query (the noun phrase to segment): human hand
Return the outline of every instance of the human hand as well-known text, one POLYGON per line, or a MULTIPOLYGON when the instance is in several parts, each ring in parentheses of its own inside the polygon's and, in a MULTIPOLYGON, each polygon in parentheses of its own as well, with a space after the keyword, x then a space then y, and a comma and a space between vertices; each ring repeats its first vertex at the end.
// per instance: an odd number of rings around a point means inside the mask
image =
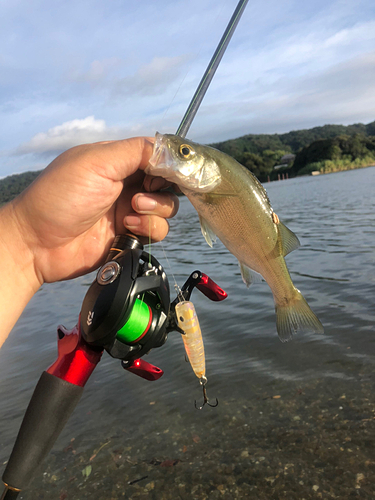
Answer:
MULTIPOLYGON (((19 233, 23 241, 32 254, 36 276, 40 283, 56 281, 75 277, 86 273, 98 267, 105 259, 115 235, 130 231, 148 241, 149 235, 152 241, 162 240, 168 232, 168 224, 166 219, 174 216, 178 208, 178 198, 171 193, 142 193, 145 175, 143 171, 147 164, 153 148, 152 139, 142 138, 135 138, 126 140, 77 146, 63 153, 48 166, 28 189, 12 202, 13 215, 16 220, 19 233)), ((150 191, 152 184, 146 183, 150 191)), ((157 180, 159 189, 161 180, 157 180)))

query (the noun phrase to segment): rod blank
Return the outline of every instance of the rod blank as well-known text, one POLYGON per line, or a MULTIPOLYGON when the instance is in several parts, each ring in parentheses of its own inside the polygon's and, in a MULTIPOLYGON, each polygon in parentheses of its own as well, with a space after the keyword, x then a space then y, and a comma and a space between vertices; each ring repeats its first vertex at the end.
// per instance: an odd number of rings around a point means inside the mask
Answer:
POLYGON ((227 47, 235 29, 247 4, 248 0, 240 0, 234 12, 222 37, 210 62, 189 105, 187 110, 175 134, 181 137, 186 137, 188 131, 201 103, 219 64, 227 47))

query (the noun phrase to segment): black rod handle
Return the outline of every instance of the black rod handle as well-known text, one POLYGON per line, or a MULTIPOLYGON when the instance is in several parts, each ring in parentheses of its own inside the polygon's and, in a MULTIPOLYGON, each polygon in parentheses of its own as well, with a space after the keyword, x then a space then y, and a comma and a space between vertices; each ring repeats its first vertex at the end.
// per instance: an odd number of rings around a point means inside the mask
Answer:
POLYGON ((83 392, 83 388, 59 378, 46 372, 43 372, 34 391, 23 420, 12 452, 2 478, 5 484, 12 489, 22 490, 27 486, 36 470, 51 449, 77 404, 83 392))
POLYGON ((10 488, 8 488, 7 485, 2 495, 0 500, 15 500, 20 492, 19 490, 13 490, 10 488))

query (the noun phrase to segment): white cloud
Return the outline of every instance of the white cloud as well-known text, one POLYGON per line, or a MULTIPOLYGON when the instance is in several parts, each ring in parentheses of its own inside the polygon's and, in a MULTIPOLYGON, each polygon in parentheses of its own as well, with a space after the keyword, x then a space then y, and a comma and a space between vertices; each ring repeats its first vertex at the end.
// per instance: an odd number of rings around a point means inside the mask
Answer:
POLYGON ((290 77, 265 86, 253 94, 249 92, 239 94, 231 100, 227 100, 208 105, 203 105, 193 127, 194 134, 198 128, 207 130, 203 133, 203 142, 214 142, 240 136, 246 133, 280 133, 299 128, 307 128, 328 123, 349 124, 357 122, 369 123, 375 119, 375 95, 374 91, 375 73, 375 51, 302 77, 290 77))
POLYGON ((104 120, 97 119, 93 116, 89 116, 83 119, 75 119, 54 127, 45 132, 41 132, 37 134, 29 141, 20 145, 16 150, 14 154, 19 155, 34 153, 38 154, 49 153, 57 153, 79 144, 117 139, 121 138, 121 129, 114 127, 107 127, 104 120))
MULTIPOLYGON (((0 55, 0 173, 33 168, 34 162, 45 161, 48 154, 55 154, 76 144, 140 134, 152 134, 155 130, 174 133, 184 113, 238 0, 192 0, 187 11, 183 0, 160 2, 145 0, 142 4, 129 0, 114 2, 110 9, 102 1, 53 3, 46 1, 6 0, 0 21, 0 41, 7 50, 0 55)), ((364 55, 375 49, 375 14, 373 0, 316 0, 312 2, 268 0, 266 9, 264 0, 253 0, 247 7, 188 135, 198 141, 213 142, 254 132, 276 132, 331 123, 368 122, 374 120, 372 60, 365 62, 364 55)))
POLYGON ((71 69, 68 72, 67 76, 70 81, 80 83, 87 83, 94 85, 102 84, 110 79, 123 67, 124 63, 120 58, 114 57, 104 59, 91 61, 88 71, 83 71, 77 68, 71 69))
POLYGON ((163 91, 173 82, 180 77, 181 71, 185 67, 188 57, 187 55, 172 57, 154 57, 151 62, 140 67, 133 75, 120 79, 115 83, 114 90, 114 95, 126 95, 130 96, 139 95, 147 96, 151 95, 155 95, 163 91))
POLYGON ((333 35, 328 38, 325 42, 325 47, 334 46, 341 46, 352 44, 358 44, 358 42, 375 41, 375 21, 371 20, 366 22, 361 23, 357 23, 350 28, 346 28, 339 31, 333 35))
POLYGON ((318 25, 309 29, 302 25, 291 32, 279 33, 268 41, 261 47, 253 47, 250 39, 234 56, 232 60, 223 59, 219 74, 224 76, 226 85, 238 84, 239 80, 237 75, 241 75, 242 80, 248 84, 257 81, 261 81, 263 85, 273 84, 276 91, 278 86, 274 83, 281 77, 288 80, 328 68, 334 65, 373 50, 375 43, 375 20, 368 20, 340 30, 332 24, 324 29, 318 25))

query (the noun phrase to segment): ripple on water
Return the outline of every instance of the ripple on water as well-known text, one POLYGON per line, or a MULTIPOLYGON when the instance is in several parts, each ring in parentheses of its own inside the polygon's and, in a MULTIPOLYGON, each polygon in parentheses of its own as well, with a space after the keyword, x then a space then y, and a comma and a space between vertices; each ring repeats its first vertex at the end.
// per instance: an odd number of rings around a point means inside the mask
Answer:
MULTIPOLYGON (((137 457, 137 444, 145 430, 143 424, 149 422, 149 439, 158 439, 160 452, 171 449, 180 438, 169 438, 175 432, 185 433, 185 414, 194 422, 195 430, 189 427, 189 440, 180 445, 190 447, 191 435, 199 434, 205 421, 215 435, 223 436, 222 419, 231 418, 226 405, 240 400, 242 405, 265 412, 258 402, 275 394, 296 394, 299 386, 308 391, 308 399, 303 408, 315 401, 338 401, 345 390, 355 392, 360 385, 370 399, 371 391, 363 387, 364 380, 371 380, 375 358, 374 325, 375 271, 375 232, 374 203, 375 167, 339 174, 295 179, 267 184, 266 187, 276 213, 300 238, 303 247, 288 255, 287 262, 293 279, 325 326, 325 335, 299 334, 289 344, 282 344, 277 337, 272 295, 266 283, 255 284, 248 289, 243 284, 236 261, 219 242, 210 250, 201 234, 197 216, 186 198, 181 198, 181 211, 171 223, 170 234, 163 243, 154 246, 152 251, 164 266, 169 277, 173 296, 174 277, 180 286, 192 271, 200 268, 229 293, 228 300, 215 304, 195 290, 192 297, 198 312, 205 341, 209 397, 219 397, 220 404, 216 412, 197 412, 193 407, 194 399, 201 400, 201 388, 189 364, 185 362, 181 334, 171 333, 165 346, 150 353, 147 360, 163 369, 165 374, 159 381, 150 383, 125 372, 118 361, 105 355, 89 381, 80 403, 56 445, 61 450, 75 437, 78 451, 93 450, 104 436, 121 436, 123 446, 129 446, 137 457)), ((72 281, 43 286, 27 307, 0 354, 0 428, 1 444, 0 459, 4 462, 8 456, 26 406, 40 374, 56 358, 56 328, 59 323, 72 328, 77 320, 82 299, 92 276, 72 281)), ((239 434, 226 442, 225 446, 241 448, 244 438, 239 434)), ((276 411, 269 415, 271 429, 281 424, 283 417, 276 411)), ((196 453, 202 463, 213 450, 208 442, 206 449, 196 453)), ((106 476, 104 464, 95 477, 106 476)), ((320 420, 309 420, 312 432, 320 420)), ((341 411, 334 407, 332 419, 341 411)), ((276 468, 266 474, 277 475, 276 468)), ((183 452, 171 454, 183 458, 183 452)), ((157 445, 152 440, 150 450, 157 445)))

